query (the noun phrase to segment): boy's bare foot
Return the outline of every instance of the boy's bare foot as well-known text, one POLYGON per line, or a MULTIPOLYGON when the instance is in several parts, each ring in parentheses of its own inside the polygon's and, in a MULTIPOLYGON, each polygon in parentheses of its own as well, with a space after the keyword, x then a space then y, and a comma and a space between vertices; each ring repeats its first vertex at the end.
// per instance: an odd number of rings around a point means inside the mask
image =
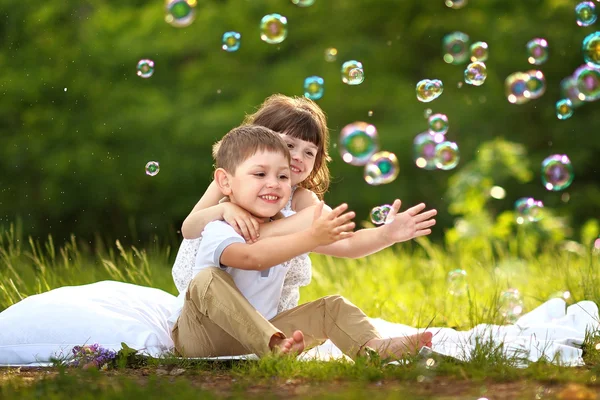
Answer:
POLYGON ((299 329, 293 333, 291 337, 287 338, 282 338, 276 335, 273 336, 270 341, 269 346, 275 353, 284 354, 297 355, 303 352, 305 347, 304 337, 303 333, 299 329))
POLYGON ((416 355, 421 348, 425 346, 432 347, 432 332, 424 332, 415 335, 382 339, 372 339, 364 345, 372 348, 384 357, 402 358, 407 355, 416 355))

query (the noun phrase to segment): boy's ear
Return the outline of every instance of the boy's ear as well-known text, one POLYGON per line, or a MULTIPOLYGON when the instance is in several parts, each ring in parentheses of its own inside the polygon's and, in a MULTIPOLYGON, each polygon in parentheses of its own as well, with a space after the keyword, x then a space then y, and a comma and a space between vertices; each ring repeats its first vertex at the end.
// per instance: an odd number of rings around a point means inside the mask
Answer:
POLYGON ((229 196, 231 193, 230 180, 230 176, 223 168, 219 168, 215 170, 214 177, 216 183, 219 188, 224 196, 229 196))

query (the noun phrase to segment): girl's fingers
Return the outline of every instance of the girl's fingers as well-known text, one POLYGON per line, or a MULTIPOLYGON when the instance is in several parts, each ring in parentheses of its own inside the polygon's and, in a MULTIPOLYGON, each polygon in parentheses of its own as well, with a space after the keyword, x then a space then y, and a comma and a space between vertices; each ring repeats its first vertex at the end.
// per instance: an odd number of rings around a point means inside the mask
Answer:
POLYGON ((343 213, 348 207, 348 206, 345 202, 334 209, 332 211, 329 215, 329 218, 332 219, 337 217, 343 213))
POLYGON ((252 240, 256 240, 258 238, 259 234, 259 228, 260 226, 258 220, 255 218, 251 217, 250 220, 250 226, 252 230, 250 233, 252 237, 252 240))
POLYGON ((253 239, 252 238, 248 229, 245 222, 243 220, 239 220, 238 222, 237 220, 237 225, 238 225, 242 233, 242 235, 247 242, 251 241, 253 239))
POLYGON ((338 236, 338 240, 341 240, 352 237, 354 233, 355 232, 341 232, 338 236))
POLYGON ((337 233, 345 232, 347 231, 351 231, 355 228, 355 224, 354 222, 350 222, 336 228, 335 231, 337 233))

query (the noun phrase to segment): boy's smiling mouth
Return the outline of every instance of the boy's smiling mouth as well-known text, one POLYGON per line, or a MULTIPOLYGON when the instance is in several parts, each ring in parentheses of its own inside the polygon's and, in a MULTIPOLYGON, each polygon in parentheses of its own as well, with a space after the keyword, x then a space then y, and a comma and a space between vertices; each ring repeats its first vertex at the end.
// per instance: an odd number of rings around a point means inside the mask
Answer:
POLYGON ((266 194, 268 195, 263 195, 258 197, 265 201, 272 204, 277 203, 280 198, 281 197, 273 194, 266 194))

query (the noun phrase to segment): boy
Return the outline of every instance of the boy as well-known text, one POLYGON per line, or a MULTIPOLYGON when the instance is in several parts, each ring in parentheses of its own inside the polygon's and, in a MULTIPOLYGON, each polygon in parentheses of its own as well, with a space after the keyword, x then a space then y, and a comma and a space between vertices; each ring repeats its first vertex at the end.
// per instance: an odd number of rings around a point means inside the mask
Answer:
MULTIPOLYGON (((316 208, 313 222, 309 229, 289 235, 265 239, 249 245, 230 225, 222 221, 213 221, 205 226, 194 269, 194 277, 187 290, 181 313, 174 313, 171 320, 178 317, 171 333, 177 352, 188 357, 239 355, 253 353, 262 356, 272 351, 284 353, 301 353, 307 345, 314 346, 329 338, 348 356, 355 358, 363 347, 368 346, 387 355, 400 357, 404 353, 431 344, 431 332, 404 338, 381 339, 362 311, 341 296, 329 296, 278 314, 277 309, 286 269, 280 264, 298 255, 348 237, 352 234, 354 212, 344 213, 347 208, 345 203, 324 216, 322 202, 316 208)), ((286 145, 279 135, 264 127, 249 125, 232 129, 215 147, 215 181, 224 196, 228 196, 231 201, 259 218, 267 219, 274 216, 284 207, 290 196, 290 156, 286 145)))

